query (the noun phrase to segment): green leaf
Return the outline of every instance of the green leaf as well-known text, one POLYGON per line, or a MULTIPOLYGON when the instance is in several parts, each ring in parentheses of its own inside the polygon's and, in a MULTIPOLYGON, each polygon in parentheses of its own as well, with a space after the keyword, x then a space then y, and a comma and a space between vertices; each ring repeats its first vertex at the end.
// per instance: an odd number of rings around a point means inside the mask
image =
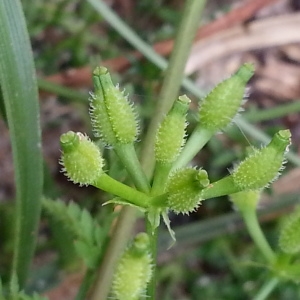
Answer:
POLYGON ((66 229, 69 230, 70 235, 76 238, 81 237, 82 233, 82 230, 80 222, 82 212, 80 208, 77 204, 72 202, 67 206, 63 201, 59 200, 55 201, 48 199, 43 199, 43 207, 49 215, 59 222, 61 222, 66 229))
POLYGON ((93 234, 93 240, 94 240, 96 245, 98 246, 103 245, 105 236, 105 232, 101 227, 97 225, 98 226, 95 226, 93 234))
POLYGON ((68 205, 67 210, 68 210, 68 214, 71 216, 72 216, 77 219, 78 218, 80 217, 81 212, 80 208, 76 203, 72 202, 68 205))
POLYGON ((94 222, 90 214, 87 210, 84 209, 81 214, 80 222, 80 226, 82 231, 82 235, 92 244, 94 242, 93 235, 94 229, 96 224, 94 222))
MULTIPOLYGON (((102 255, 103 244, 108 232, 109 227, 104 224, 104 228, 100 227, 96 220, 95 221, 86 209, 82 209, 75 203, 71 203, 67 205, 61 201, 55 201, 47 199, 43 199, 43 206, 50 215, 53 218, 61 223, 69 231, 71 236, 75 239, 74 246, 77 254, 81 257, 88 268, 94 268, 102 255)), ((110 225, 110 217, 104 223, 108 222, 110 225)))
POLYGON ((101 249, 92 245, 81 240, 79 240, 74 243, 77 254, 81 257, 88 268, 94 268, 97 266, 97 262, 99 257, 101 254, 101 249))
POLYGON ((13 272, 17 275, 20 286, 24 286, 35 247, 37 227, 40 215, 40 204, 42 191, 43 177, 43 172, 41 148, 41 138, 39 122, 38 93, 32 52, 20 1, 18 0, 12 0, 8 1, 0 1, 0 80, 7 117, 8 125, 10 130, 15 172, 16 194, 16 221, 13 266, 13 272))

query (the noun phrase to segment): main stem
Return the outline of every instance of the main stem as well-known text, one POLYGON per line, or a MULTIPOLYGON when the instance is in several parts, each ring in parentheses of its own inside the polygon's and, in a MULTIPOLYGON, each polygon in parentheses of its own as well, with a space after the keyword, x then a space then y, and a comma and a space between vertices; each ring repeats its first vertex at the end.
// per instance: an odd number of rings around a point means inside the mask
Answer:
POLYGON ((147 233, 150 239, 150 250, 154 264, 153 265, 153 269, 151 281, 149 283, 147 289, 147 299, 155 299, 156 291, 156 273, 157 249, 158 232, 158 228, 153 229, 149 221, 150 220, 146 220, 146 225, 147 233))

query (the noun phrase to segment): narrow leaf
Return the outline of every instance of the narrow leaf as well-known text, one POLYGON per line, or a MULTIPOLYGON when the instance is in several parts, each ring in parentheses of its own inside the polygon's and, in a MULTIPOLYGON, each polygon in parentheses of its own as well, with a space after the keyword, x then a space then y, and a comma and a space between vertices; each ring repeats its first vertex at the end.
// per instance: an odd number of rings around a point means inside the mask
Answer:
POLYGON ((38 93, 32 52, 20 1, 18 0, 12 0, 8 1, 0 1, 0 81, 11 138, 15 172, 16 196, 16 220, 14 250, 13 265, 13 271, 17 276, 20 287, 22 289, 26 280, 32 257, 34 252, 37 228, 40 214, 40 205, 43 179, 40 130, 39 125, 38 93))

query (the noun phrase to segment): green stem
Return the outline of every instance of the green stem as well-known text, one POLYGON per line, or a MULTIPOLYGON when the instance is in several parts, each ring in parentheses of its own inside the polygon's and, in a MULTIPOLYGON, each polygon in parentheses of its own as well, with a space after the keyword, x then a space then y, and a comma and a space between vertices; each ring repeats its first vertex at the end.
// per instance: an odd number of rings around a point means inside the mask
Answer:
POLYGON ((166 163, 157 162, 155 168, 154 176, 153 181, 151 192, 151 195, 158 195, 163 192, 169 174, 172 167, 172 164, 166 163))
POLYGON ((188 164, 203 147, 210 139, 214 133, 210 131, 200 127, 197 127, 193 132, 189 138, 184 148, 175 164, 174 163, 173 169, 177 169, 182 167, 188 164))
POLYGON ((201 197, 202 199, 206 199, 213 198, 236 193, 240 191, 235 185, 233 181, 232 176, 227 176, 213 183, 209 184, 209 186, 202 190, 201 197))
POLYGON ((154 146, 157 129, 165 114, 169 111, 177 97, 184 75, 184 69, 190 50, 196 32, 199 24, 201 14, 206 0, 188 0, 185 5, 182 19, 176 38, 173 50, 163 83, 162 89, 158 98, 159 100, 154 114, 145 137, 142 152, 142 159, 143 165, 149 176, 153 173, 154 163, 154 146))
MULTIPOLYGON (((152 198, 151 205, 155 206, 155 202, 159 206, 166 201, 166 195, 159 195, 164 191, 166 181, 171 168, 172 164, 165 164, 157 162, 155 170, 154 179, 151 191, 151 195, 158 197, 152 198)), ((157 253, 158 231, 158 227, 154 229, 150 222, 148 216, 146 216, 146 225, 147 233, 150 238, 150 252, 152 256, 154 262, 153 267, 153 272, 151 280, 148 285, 147 290, 147 296, 151 299, 155 299, 156 291, 157 278, 156 274, 157 272, 156 267, 157 253)), ((159 217, 160 219, 160 214, 159 217)))
POLYGON ((86 299, 86 296, 91 285, 95 277, 95 270, 93 269, 89 269, 87 270, 82 282, 75 298, 75 300, 82 300, 86 299))
POLYGON ((156 290, 157 278, 156 274, 157 270, 156 266, 157 256, 157 251, 158 231, 158 227, 153 230, 153 229, 147 217, 146 225, 147 233, 150 239, 150 252, 153 259, 154 264, 153 265, 153 271, 151 280, 148 285, 147 290, 147 299, 155 299, 156 290))
POLYGON ((102 173, 99 177, 92 185, 111 194, 118 196, 132 204, 140 207, 147 208, 151 198, 145 194, 134 189, 114 179, 105 173, 102 173))
POLYGON ((254 209, 249 209, 247 210, 241 211, 244 220, 248 231, 249 233, 256 245, 269 263, 273 263, 275 259, 275 254, 271 248, 264 235, 259 224, 256 212, 254 209))
POLYGON ((138 190, 148 193, 150 190, 150 185, 146 176, 142 168, 135 151, 134 146, 133 144, 121 144, 116 146, 115 146, 114 150, 119 158, 122 162, 134 183, 138 190))
POLYGON ((278 284, 279 283, 279 279, 277 278, 272 278, 272 279, 265 283, 262 287, 258 293, 253 299, 254 300, 265 300, 275 288, 278 284))

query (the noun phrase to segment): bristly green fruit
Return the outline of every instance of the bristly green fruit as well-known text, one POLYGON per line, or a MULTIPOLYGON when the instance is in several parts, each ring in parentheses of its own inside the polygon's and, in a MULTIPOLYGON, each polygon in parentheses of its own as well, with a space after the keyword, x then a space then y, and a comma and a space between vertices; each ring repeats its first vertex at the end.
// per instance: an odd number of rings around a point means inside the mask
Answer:
POLYGON ((232 175, 234 183, 237 186, 242 190, 254 190, 261 189, 267 186, 271 182, 275 180, 279 175, 285 161, 285 155, 291 142, 291 134, 289 130, 282 130, 275 134, 270 143, 265 147, 261 149, 256 151, 242 162, 234 171, 232 175))
POLYGON ((175 171, 170 177, 167 184, 166 191, 168 195, 168 199, 167 202, 168 208, 176 213, 188 214, 196 209, 199 205, 201 201, 201 191, 209 185, 209 181, 207 172, 202 169, 198 170, 194 168, 184 168, 175 171))
POLYGON ((281 130, 275 134, 270 143, 265 147, 254 152, 237 166, 230 176, 227 176, 217 181, 212 183, 202 191, 201 196, 203 199, 207 199, 224 195, 229 195, 243 191, 256 190, 260 190, 266 187, 278 177, 284 166, 286 153, 291 142, 291 134, 289 130, 281 130))
POLYGON ((180 153, 185 142, 186 128, 187 124, 186 119, 186 113, 189 107, 190 99, 185 95, 180 96, 162 122, 158 130, 156 138, 155 149, 155 153, 156 161, 163 163, 170 163, 174 162, 180 153))
POLYGON ((112 292, 114 297, 119 300, 137 300, 141 298, 145 293, 147 285, 151 279, 152 273, 152 259, 149 253, 149 236, 145 233, 139 233, 134 240, 131 246, 128 247, 123 254, 117 266, 116 270, 114 274, 114 278, 112 286, 112 292))
POLYGON ((200 126, 212 132, 215 132, 224 129, 228 125, 238 112, 242 103, 245 91, 246 84, 254 74, 254 68, 253 64, 247 63, 242 65, 238 71, 229 78, 220 83, 200 102, 199 113, 200 126))
POLYGON ((283 225, 280 232, 279 241, 279 245, 283 252, 290 254, 295 254, 300 252, 300 206, 298 206, 287 218, 283 224, 283 225))
POLYGON ((100 137, 105 144, 112 146, 116 144, 125 144, 132 143, 136 140, 138 132, 138 126, 133 106, 126 97, 123 92, 120 91, 118 87, 114 86, 109 73, 105 67, 97 67, 93 73, 93 79, 95 92, 90 96, 90 114, 93 130, 96 137, 100 137))
POLYGON ((99 176, 103 172, 102 167, 103 169, 104 162, 99 149, 87 136, 81 133, 77 133, 70 131, 61 136, 60 140, 60 144, 62 149, 62 155, 59 163, 63 166, 63 171, 68 178, 75 183, 79 183, 81 185, 88 185, 93 183, 99 176))

